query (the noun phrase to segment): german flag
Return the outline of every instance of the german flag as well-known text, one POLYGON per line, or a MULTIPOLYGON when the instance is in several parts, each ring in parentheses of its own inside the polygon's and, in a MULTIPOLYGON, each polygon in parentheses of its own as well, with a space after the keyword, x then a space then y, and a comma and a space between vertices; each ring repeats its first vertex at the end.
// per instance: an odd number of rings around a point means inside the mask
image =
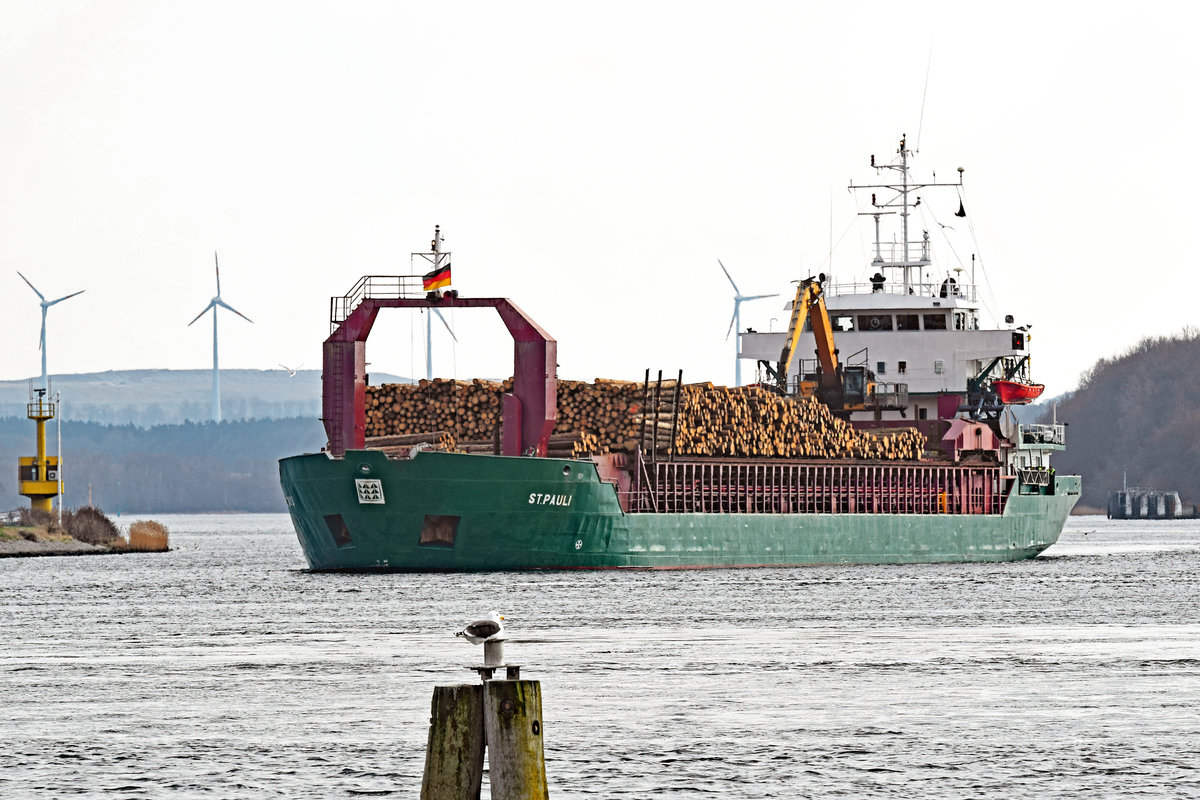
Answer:
POLYGON ((451 281, 451 264, 447 262, 444 266, 438 267, 423 276, 423 289, 426 291, 436 290, 450 285, 451 281))

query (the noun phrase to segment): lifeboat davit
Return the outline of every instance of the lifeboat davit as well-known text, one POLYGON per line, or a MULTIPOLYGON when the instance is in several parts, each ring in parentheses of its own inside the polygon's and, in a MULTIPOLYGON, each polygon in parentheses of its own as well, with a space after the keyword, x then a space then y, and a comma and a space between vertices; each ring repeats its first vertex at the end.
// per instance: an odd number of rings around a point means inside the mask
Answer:
POLYGON ((1034 384, 1005 380, 993 380, 992 385, 1002 403, 1007 405, 1018 404, 1027 404, 1039 397, 1045 389, 1044 384, 1034 384))

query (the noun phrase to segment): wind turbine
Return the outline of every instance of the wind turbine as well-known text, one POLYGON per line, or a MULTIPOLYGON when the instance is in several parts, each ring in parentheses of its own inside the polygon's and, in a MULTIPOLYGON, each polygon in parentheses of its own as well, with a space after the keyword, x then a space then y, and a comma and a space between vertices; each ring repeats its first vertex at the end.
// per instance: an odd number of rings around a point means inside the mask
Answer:
POLYGON ((80 294, 86 290, 81 290, 48 302, 40 291, 18 270, 18 274, 40 299, 41 313, 41 329, 39 347, 41 354, 42 380, 42 388, 48 392, 47 358, 46 353, 46 320, 48 308, 65 300, 80 294))
POLYGON ((213 421, 220 422, 221 418, 219 383, 218 348, 218 334, 217 307, 220 306, 252 323, 250 319, 223 301, 221 297, 219 271, 219 264, 216 251, 214 257, 217 292, 208 305, 188 325, 190 326, 211 309, 213 313, 213 421))
MULTIPOLYGON (((748 296, 742 295, 739 289, 719 258, 718 263, 735 291, 733 315, 727 333, 727 341, 731 332, 735 330, 741 331, 740 316, 740 306, 743 302, 777 296, 778 294, 767 294, 748 296)), ((737 339, 735 340, 735 385, 742 386, 741 370, 740 347, 737 339)))

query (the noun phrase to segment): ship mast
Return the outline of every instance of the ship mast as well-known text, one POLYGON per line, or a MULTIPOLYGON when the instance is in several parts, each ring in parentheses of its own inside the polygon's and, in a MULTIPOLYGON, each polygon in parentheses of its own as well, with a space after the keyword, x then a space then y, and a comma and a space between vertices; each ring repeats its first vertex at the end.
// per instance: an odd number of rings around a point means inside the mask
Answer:
POLYGON ((874 217, 876 234, 874 266, 883 269, 896 269, 901 271, 903 291, 907 295, 916 292, 921 283, 922 269, 930 264, 929 237, 927 232, 923 235, 919 253, 914 253, 910 242, 909 221, 911 210, 920 205, 921 199, 918 195, 912 203, 909 199, 911 193, 924 188, 961 186, 963 169, 959 168, 959 183, 910 183, 908 159, 911 152, 906 145, 906 135, 902 134, 898 149, 899 163, 877 165, 875 156, 871 156, 871 166, 878 172, 882 170, 892 170, 899 173, 899 182, 862 185, 850 184, 849 189, 888 189, 898 193, 895 197, 880 202, 874 192, 871 198, 872 206, 876 209, 898 209, 898 211, 879 210, 863 212, 874 217), (884 258, 880 219, 882 215, 898 213, 901 217, 901 239, 899 253, 892 249, 891 258, 884 258))
MULTIPOLYGON (((435 225, 435 230, 429 253, 413 253, 412 257, 419 256, 431 263, 434 272, 439 271, 445 263, 448 267, 450 253, 441 251, 444 239, 440 232, 440 225, 435 225)), ((448 323, 437 308, 431 306, 426 312, 426 334, 425 338, 426 348, 426 380, 433 380, 432 355, 432 317, 436 313, 454 340, 457 341, 455 334, 448 323)))
POLYGON ((902 135, 899 150, 901 158, 901 165, 900 170, 902 178, 901 201, 902 233, 903 246, 902 255, 904 262, 904 289, 906 294, 910 292, 912 284, 909 273, 913 265, 908 263, 909 255, 909 243, 908 226, 909 216, 908 193, 908 180, 906 135, 902 135))

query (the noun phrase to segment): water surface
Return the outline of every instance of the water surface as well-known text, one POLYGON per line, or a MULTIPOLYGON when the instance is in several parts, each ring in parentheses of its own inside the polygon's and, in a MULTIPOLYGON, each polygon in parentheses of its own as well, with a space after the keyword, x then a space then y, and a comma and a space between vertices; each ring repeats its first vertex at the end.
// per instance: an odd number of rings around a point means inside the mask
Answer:
POLYGON ((451 636, 466 621, 493 607, 509 617, 508 656, 542 684, 547 770, 555 798, 1030 797, 1200 797, 1200 523, 1071 519, 1061 541, 1035 561, 993 565, 860 566, 683 572, 515 573, 488 575, 310 575, 285 515, 157 516, 172 530, 173 553, 0 560, 0 697, 5 733, 0 751, 0 797, 418 797, 433 686, 472 681, 481 650, 451 636))

